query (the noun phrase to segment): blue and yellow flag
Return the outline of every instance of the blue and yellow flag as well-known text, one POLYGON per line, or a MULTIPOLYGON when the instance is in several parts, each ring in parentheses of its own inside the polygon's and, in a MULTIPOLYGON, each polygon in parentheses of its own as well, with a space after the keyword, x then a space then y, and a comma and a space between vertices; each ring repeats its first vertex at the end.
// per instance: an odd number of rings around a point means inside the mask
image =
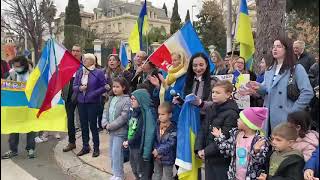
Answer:
POLYGON ((142 48, 143 43, 142 40, 142 35, 147 33, 148 26, 147 13, 147 4, 146 0, 145 0, 144 4, 141 10, 137 21, 132 31, 128 40, 129 45, 132 51, 132 53, 135 53, 141 50, 142 48))
POLYGON ((255 50, 253 37, 250 18, 248 14, 248 9, 247 5, 246 0, 241 0, 240 3, 240 10, 238 18, 237 28, 236 35, 236 41, 240 43, 240 56, 244 58, 245 58, 246 64, 246 69, 248 70, 252 70, 253 59, 253 55, 255 50))
POLYGON ((12 81, 1 79, 1 134, 18 133, 27 133, 31 131, 35 131, 35 132, 44 130, 47 131, 67 131, 67 125, 65 107, 61 98, 57 106, 55 106, 49 111, 45 113, 38 119, 36 115, 40 109, 34 108, 28 108, 29 103, 25 93, 25 89, 26 83, 22 82, 12 81))
POLYGON ((179 118, 177 129, 177 148, 176 159, 175 164, 179 166, 178 173, 179 180, 193 180, 198 179, 198 170, 201 166, 201 160, 196 157, 194 151, 195 140, 197 135, 200 130, 200 109, 192 104, 192 101, 196 100, 195 95, 188 95, 185 99, 185 103, 183 104, 181 112, 179 118))

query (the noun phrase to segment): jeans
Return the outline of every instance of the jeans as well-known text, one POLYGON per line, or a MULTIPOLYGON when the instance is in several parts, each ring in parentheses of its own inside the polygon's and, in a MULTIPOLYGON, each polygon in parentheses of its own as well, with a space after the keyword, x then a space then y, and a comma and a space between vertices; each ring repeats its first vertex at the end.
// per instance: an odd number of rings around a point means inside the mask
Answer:
POLYGON ((75 144, 76 139, 75 136, 75 118, 74 113, 76 108, 76 104, 70 101, 71 102, 66 102, 65 107, 67 115, 68 129, 68 131, 69 143, 74 144, 75 144))
POLYGON ((162 162, 156 161, 154 163, 154 172, 152 180, 174 180, 173 175, 173 165, 166 166, 165 164, 165 166, 160 163, 162 162))
POLYGON ((79 103, 78 106, 80 118, 81 127, 82 133, 83 149, 89 149, 89 125, 92 134, 94 149, 99 150, 99 135, 97 127, 97 117, 99 105, 98 103, 79 103))
POLYGON ((110 135, 110 147, 109 145, 110 151, 109 149, 110 154, 111 164, 113 175, 122 179, 124 179, 124 171, 123 167, 124 161, 124 157, 122 147, 122 145, 124 141, 124 137, 117 136, 113 135, 110 135))
MULTIPOLYGON (((18 152, 19 137, 19 133, 11 133, 13 134, 9 134, 9 138, 8 143, 9 141, 9 146, 10 150, 14 152, 18 152)), ((27 141, 26 146, 26 150, 30 150, 30 149, 34 150, 35 148, 35 142, 36 132, 29 132, 28 134, 27 132, 26 139, 27 141)))

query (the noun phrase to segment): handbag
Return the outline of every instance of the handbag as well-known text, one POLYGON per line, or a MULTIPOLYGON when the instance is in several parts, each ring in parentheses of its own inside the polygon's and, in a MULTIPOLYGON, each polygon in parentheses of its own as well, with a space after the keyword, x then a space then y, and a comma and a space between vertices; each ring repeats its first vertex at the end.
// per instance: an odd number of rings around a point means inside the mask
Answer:
POLYGON ((287 96, 290 100, 295 101, 299 98, 300 92, 300 91, 298 87, 296 82, 296 78, 294 72, 295 72, 295 68, 294 66, 293 71, 290 71, 290 75, 287 87, 287 96))

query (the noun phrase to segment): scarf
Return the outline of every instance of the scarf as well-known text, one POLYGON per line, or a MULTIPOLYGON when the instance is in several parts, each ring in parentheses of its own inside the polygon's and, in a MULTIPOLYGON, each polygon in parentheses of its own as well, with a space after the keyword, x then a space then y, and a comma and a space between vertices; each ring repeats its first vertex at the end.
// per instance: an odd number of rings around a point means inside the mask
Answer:
POLYGON ((95 69, 95 65, 93 65, 87 68, 90 70, 89 72, 84 66, 83 68, 83 72, 81 80, 81 85, 87 85, 88 83, 88 76, 90 72, 91 71, 94 70, 95 69))
POLYGON ((296 150, 291 150, 293 151, 286 152, 282 152, 274 151, 271 156, 270 159, 269 175, 274 176, 282 162, 286 159, 291 155, 298 155, 302 157, 302 153, 296 150))
POLYGON ((181 62, 179 66, 175 68, 171 66, 168 70, 168 74, 164 82, 161 84, 160 89, 159 95, 160 103, 164 102, 164 95, 167 88, 169 86, 176 82, 177 79, 182 76, 187 72, 187 67, 188 63, 184 62, 181 62))

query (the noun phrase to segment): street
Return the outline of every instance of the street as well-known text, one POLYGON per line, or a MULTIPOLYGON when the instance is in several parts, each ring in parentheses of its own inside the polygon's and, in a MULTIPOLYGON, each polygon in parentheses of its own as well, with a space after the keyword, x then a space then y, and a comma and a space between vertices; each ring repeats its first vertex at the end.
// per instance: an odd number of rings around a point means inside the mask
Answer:
MULTIPOLYGON (((27 154, 25 149, 26 141, 26 134, 20 134, 19 145, 19 155, 15 157, 10 160, 1 160, 1 179, 9 180, 14 179, 20 179, 22 178, 26 180, 36 180, 34 179, 41 180, 75 180, 75 178, 65 175, 62 170, 57 164, 55 160, 54 155, 53 149, 58 142, 59 141, 52 136, 49 136, 49 141, 44 143, 36 144, 36 159, 28 159, 27 154)), ((2 155, 9 150, 8 139, 8 135, 1 135, 1 155, 2 155)), ((64 133, 62 139, 65 135, 64 133)))

